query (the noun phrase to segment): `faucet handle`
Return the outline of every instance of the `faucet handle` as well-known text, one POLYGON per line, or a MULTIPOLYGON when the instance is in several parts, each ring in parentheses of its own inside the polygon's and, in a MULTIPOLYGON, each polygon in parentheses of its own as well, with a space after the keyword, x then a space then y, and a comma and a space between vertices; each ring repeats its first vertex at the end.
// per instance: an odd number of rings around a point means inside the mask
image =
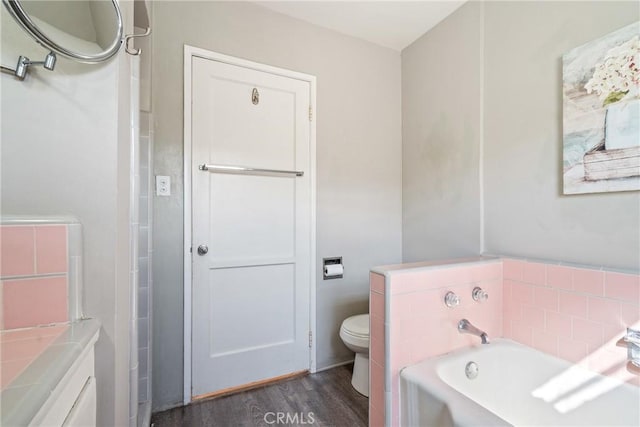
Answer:
POLYGON ((640 330, 636 330, 629 328, 627 328, 626 333, 623 339, 625 342, 633 345, 640 346, 640 330))
POLYGON ((444 301, 446 306, 450 308, 452 308, 459 305, 460 303, 460 298, 453 292, 449 291, 445 296, 444 301))
POLYGON ((475 287, 472 292, 472 296, 473 300, 480 302, 484 302, 484 301, 488 300, 489 296, 488 293, 479 287, 475 287))
POLYGON ((627 349, 627 359, 631 364, 637 368, 640 368, 640 330, 635 330, 627 327, 626 333, 622 340, 626 343, 627 349))

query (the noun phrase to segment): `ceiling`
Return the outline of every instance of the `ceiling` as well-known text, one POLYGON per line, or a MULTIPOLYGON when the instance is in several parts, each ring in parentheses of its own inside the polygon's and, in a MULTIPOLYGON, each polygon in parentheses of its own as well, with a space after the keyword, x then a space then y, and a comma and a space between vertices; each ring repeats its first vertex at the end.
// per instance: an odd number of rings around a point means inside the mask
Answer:
POLYGON ((465 2, 458 0, 447 0, 439 1, 424 0, 420 1, 256 1, 257 4, 283 14, 306 21, 310 23, 365 40, 389 48, 400 51, 436 25, 465 2))

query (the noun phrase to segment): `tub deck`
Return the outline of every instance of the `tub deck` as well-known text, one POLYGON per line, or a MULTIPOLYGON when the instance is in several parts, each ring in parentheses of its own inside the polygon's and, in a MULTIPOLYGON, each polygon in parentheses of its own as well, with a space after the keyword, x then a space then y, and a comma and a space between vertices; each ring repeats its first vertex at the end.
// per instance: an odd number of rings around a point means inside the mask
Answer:
POLYGON ((640 389, 617 379, 605 376, 509 340, 497 339, 491 344, 459 351, 405 368, 401 373, 401 425, 474 426, 499 426, 503 425, 530 426, 640 426, 640 389), (478 365, 478 377, 469 380, 465 373, 465 366, 472 361, 478 365))

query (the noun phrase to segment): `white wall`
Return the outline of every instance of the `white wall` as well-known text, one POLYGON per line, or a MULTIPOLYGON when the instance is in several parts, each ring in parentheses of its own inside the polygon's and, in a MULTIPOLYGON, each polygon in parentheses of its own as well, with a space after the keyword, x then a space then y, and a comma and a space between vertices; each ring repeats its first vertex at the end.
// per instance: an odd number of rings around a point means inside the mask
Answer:
MULTIPOLYGON (((71 215, 77 217, 83 225, 84 267, 84 315, 100 320, 102 328, 96 351, 96 365, 99 426, 126 425, 128 416, 128 380, 129 236, 128 232, 129 186, 129 82, 128 59, 122 51, 116 58, 102 65, 83 65, 58 57, 55 71, 51 72, 34 66, 23 83, 6 74, 1 74, 1 211, 3 215, 71 215)), ((1 60, 3 65, 14 66, 20 54, 39 61, 48 53, 27 37, 2 7, 1 60)), ((132 10, 130 4, 122 4, 122 10, 127 23, 132 10)))
POLYGON ((473 255, 480 252, 480 211, 479 180, 481 77, 481 3, 474 2, 464 6, 408 47, 402 53, 403 174, 403 261, 408 262, 473 255))
POLYGON ((640 269, 640 192, 563 196, 562 188, 562 54, 573 48, 638 20, 640 4, 636 2, 513 2, 468 3, 403 51, 404 218, 403 239, 405 260, 466 255, 476 247, 479 233, 485 233, 485 252, 636 270, 640 269), (481 188, 484 192, 484 210, 479 203, 481 188), (483 176, 475 175, 481 165, 483 176), (476 219, 484 214, 484 222, 476 219))
POLYGON ((153 15, 153 96, 155 160, 155 174, 171 175, 173 196, 154 199, 154 237, 153 404, 156 409, 176 405, 182 401, 183 373, 183 267, 182 263, 183 179, 183 45, 187 44, 246 59, 317 76, 317 212, 317 362, 320 369, 354 357, 343 345, 338 335, 340 323, 347 316, 368 311, 368 272, 371 267, 399 261, 401 257, 401 138, 400 57, 397 52, 305 23, 246 2, 156 2, 153 15), (321 280, 321 259, 328 256, 343 256, 346 269, 344 280, 321 280))
POLYGON ((575 47, 600 37, 640 19, 640 2, 489 2, 486 7, 484 76, 486 224, 486 248, 488 252, 525 256, 636 270, 640 269, 640 192, 612 193, 562 196, 562 55, 575 47))

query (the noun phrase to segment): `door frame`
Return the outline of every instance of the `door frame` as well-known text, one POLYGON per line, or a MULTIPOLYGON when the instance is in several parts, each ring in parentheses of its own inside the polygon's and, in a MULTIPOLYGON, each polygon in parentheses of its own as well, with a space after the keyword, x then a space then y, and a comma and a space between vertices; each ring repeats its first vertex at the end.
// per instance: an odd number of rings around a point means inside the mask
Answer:
POLYGON ((184 120, 183 124, 184 136, 184 240, 183 256, 184 276, 184 342, 183 346, 184 364, 184 376, 183 401, 185 405, 192 401, 192 363, 191 359, 192 343, 192 255, 191 251, 192 245, 192 138, 191 131, 192 101, 191 97, 192 77, 192 58, 196 57, 242 67, 308 82, 310 86, 310 102, 311 106, 310 117, 310 163, 309 167, 311 208, 310 257, 310 286, 309 329, 312 335, 311 346, 309 352, 309 369, 312 373, 316 372, 316 232, 316 100, 316 77, 311 75, 271 66, 199 48, 184 44, 184 120))

